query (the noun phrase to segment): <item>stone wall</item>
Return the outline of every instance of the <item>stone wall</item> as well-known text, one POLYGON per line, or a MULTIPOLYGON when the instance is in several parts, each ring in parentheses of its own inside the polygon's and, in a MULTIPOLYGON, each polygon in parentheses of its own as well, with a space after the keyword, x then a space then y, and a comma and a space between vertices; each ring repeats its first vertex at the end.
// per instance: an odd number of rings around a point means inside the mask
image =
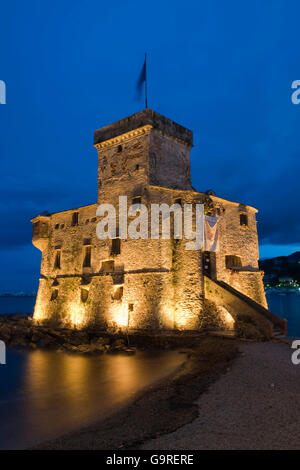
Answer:
POLYGON ((272 319, 267 318, 258 312, 256 308, 236 296, 221 286, 218 285, 212 280, 206 277, 205 282, 205 297, 209 300, 220 306, 225 307, 236 323, 238 322, 240 318, 249 317, 254 324, 264 337, 268 338, 272 336, 272 319))
POLYGON ((219 217, 219 250, 216 254, 215 277, 229 284, 266 307, 261 273, 258 268, 258 243, 254 208, 193 191, 190 184, 190 149, 192 145, 192 132, 149 110, 135 115, 95 132, 95 146, 98 152, 98 203, 33 219, 34 226, 33 243, 42 251, 41 278, 35 310, 35 320, 51 319, 79 327, 90 325, 113 329, 128 327, 133 330, 152 329, 180 329, 195 330, 205 323, 205 293, 201 251, 185 250, 186 240, 150 239, 150 227, 147 240, 120 240, 120 254, 112 254, 112 240, 99 240, 96 235, 97 216, 96 210, 99 203, 109 203, 115 206, 118 216, 119 195, 128 196, 128 207, 137 196, 149 210, 152 203, 164 203, 171 205, 180 198, 182 203, 205 203, 207 213, 219 217), (229 269, 226 265, 226 255, 240 256, 241 268, 229 269), (90 266, 84 266, 87 250, 91 253, 90 266), (240 224, 241 213, 248 217, 246 227, 240 224))

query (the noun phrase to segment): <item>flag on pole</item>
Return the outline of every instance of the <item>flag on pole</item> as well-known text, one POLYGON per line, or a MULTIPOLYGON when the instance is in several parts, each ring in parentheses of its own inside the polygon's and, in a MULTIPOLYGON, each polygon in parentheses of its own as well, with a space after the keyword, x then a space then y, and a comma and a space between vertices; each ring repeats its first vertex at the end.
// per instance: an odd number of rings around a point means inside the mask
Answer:
POLYGON ((143 85, 144 83, 145 89, 145 108, 147 108, 147 57, 145 53, 145 57, 143 66, 141 70, 139 78, 136 86, 138 98, 139 99, 141 98, 143 85))

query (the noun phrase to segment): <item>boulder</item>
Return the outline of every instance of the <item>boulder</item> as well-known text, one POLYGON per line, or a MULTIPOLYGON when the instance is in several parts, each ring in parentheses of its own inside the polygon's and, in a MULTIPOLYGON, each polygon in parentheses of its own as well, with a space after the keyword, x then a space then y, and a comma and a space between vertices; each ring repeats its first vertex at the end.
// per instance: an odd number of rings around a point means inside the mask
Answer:
POLYGON ((70 352, 77 352, 78 348, 75 346, 69 343, 65 343, 62 345, 64 349, 70 352))
POLYGON ((77 350, 78 352, 86 354, 89 354, 95 351, 95 350, 91 344, 83 344, 79 346, 78 345, 77 350))
POLYGON ((31 342, 36 343, 40 341, 44 336, 44 332, 43 334, 41 331, 34 329, 32 334, 31 337, 31 342))
POLYGON ((49 335, 44 335, 44 336, 40 338, 37 342, 38 347, 45 348, 55 348, 57 345, 56 340, 55 342, 54 338, 49 335))
POLYGON ((136 350, 133 348, 128 348, 124 349, 121 352, 123 353, 121 354, 132 355, 136 354, 136 350))
POLYGON ((93 340, 90 342, 91 345, 95 351, 100 351, 104 352, 107 349, 109 349, 109 342, 108 338, 97 338, 93 340))
POLYGON ((122 348, 127 347, 127 345, 124 339, 120 338, 119 338, 115 340, 114 339, 112 346, 112 348, 122 348))
POLYGON ((235 331, 237 336, 241 338, 254 340, 257 341, 263 341, 265 338, 262 333, 258 330, 258 328, 251 323, 246 323, 238 321, 235 324, 235 331))
POLYGON ((27 347, 29 343, 27 338, 23 337, 17 337, 12 339, 10 342, 11 347, 12 345, 16 346, 27 347))
POLYGON ((4 341, 5 342, 9 341, 11 337, 11 329, 8 325, 4 324, 2 325, 0 325, 0 339, 4 341))
POLYGON ((107 337, 98 337, 92 340, 94 341, 91 342, 103 345, 107 345, 110 344, 110 339, 107 337))

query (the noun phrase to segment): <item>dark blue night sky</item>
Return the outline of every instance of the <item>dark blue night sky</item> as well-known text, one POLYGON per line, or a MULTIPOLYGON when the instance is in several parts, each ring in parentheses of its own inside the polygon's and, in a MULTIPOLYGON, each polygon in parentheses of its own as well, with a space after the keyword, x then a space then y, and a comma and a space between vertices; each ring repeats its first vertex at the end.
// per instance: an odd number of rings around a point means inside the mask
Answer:
POLYGON ((192 183, 199 191, 214 189, 217 195, 257 207, 262 257, 287 254, 300 249, 299 234, 299 205, 300 106, 293 105, 290 98, 292 81, 300 78, 299 33, 300 4, 294 0, 210 1, 124 1, 104 2, 100 0, 12 0, 1 3, 0 32, 1 55, 0 78, 7 84, 7 104, 0 107, 1 200, 1 247, 0 290, 36 289, 39 274, 40 252, 31 245, 31 218, 44 210, 56 211, 96 202, 97 157, 92 144, 95 129, 143 109, 143 102, 135 101, 135 86, 143 61, 144 50, 149 53, 149 107, 193 130, 195 143, 192 153, 192 183))

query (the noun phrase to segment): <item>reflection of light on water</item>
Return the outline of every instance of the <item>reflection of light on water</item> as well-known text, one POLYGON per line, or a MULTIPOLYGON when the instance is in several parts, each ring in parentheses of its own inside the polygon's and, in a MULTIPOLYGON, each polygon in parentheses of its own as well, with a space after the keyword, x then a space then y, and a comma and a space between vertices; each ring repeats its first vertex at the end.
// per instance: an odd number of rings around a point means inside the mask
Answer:
MULTIPOLYGON (((41 440, 45 440, 59 433, 64 433, 77 426, 86 424, 97 419, 134 395, 140 390, 166 375, 181 363, 184 357, 175 351, 168 351, 155 354, 151 353, 139 353, 135 356, 111 355, 87 356, 37 350, 26 354, 24 381, 20 386, 26 399, 26 406, 22 406, 23 435, 41 440)), ((1 421, 0 423, 0 439, 1 437, 1 421)))

